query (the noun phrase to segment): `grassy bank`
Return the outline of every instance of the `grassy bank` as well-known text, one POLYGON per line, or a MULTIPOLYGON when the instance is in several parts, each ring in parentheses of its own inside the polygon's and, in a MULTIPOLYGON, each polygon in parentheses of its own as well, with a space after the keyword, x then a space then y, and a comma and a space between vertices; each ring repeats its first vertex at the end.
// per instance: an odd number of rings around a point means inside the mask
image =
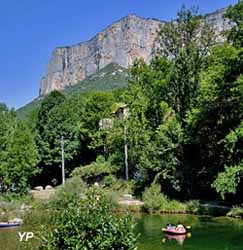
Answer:
POLYGON ((221 216, 225 216, 229 210, 228 208, 211 204, 205 204, 199 203, 201 202, 197 200, 193 200, 186 202, 182 202, 168 198, 165 194, 161 193, 161 189, 160 185, 156 184, 152 184, 151 187, 147 188, 143 194, 144 208, 145 211, 151 213, 166 213, 173 214, 175 213, 200 215, 221 216))

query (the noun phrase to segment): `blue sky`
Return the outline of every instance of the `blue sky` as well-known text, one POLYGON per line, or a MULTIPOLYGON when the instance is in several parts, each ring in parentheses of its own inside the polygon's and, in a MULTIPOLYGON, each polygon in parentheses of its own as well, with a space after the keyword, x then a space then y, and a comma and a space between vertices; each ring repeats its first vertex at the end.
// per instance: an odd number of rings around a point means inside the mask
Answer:
POLYGON ((207 13, 237 2, 237 0, 185 0, 183 1, 177 0, 106 0, 13 0, 0 0, 0 102, 4 102, 10 107, 18 108, 29 102, 38 96, 40 79, 45 73, 47 63, 54 48, 60 46, 67 46, 87 40, 113 22, 130 13, 134 13, 140 16, 156 18, 164 20, 169 20, 175 17, 177 12, 184 3, 188 7, 195 5, 199 5, 201 13, 207 13))

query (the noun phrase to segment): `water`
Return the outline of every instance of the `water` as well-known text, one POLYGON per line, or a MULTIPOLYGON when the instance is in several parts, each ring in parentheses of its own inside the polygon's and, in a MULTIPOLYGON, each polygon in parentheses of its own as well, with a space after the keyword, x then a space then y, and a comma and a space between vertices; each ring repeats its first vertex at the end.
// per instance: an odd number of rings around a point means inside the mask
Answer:
POLYGON ((223 217, 217 218, 210 218, 186 215, 140 215, 138 219, 137 231, 141 234, 139 240, 139 246, 138 250, 188 250, 243 250, 243 222, 238 220, 223 217), (165 237, 161 230, 162 226, 164 226, 169 222, 175 224, 179 222, 192 227, 190 235, 184 236, 165 237))
MULTIPOLYGON (((223 217, 217 218, 210 218, 186 215, 153 215, 139 214, 134 216, 137 222, 136 230, 140 235, 138 245, 138 250, 243 250, 243 221, 223 217), (190 235, 171 238, 166 237, 160 229, 169 222, 175 224, 179 222, 192 227, 190 235)), ((24 225, 18 228, 6 229, 0 229, 0 250, 16 250, 29 249, 36 244, 37 240, 30 240, 29 243, 23 242, 19 242, 19 232, 33 232, 37 237, 37 233, 40 229, 41 224, 48 225, 49 219, 46 212, 35 212, 24 215, 18 215, 19 217, 24 219, 24 225)))
POLYGON ((20 227, 10 228, 1 228, 0 231, 0 250, 23 250, 36 249, 37 242, 38 242, 37 238, 40 236, 39 233, 40 230, 43 225, 48 225, 49 221, 49 218, 48 213, 39 211, 38 212, 33 212, 23 213, 19 212, 19 213, 8 214, 8 216, 0 217, 1 221, 5 221, 9 218, 19 218, 23 219, 24 223, 20 227), (26 237, 24 237, 22 242, 20 242, 20 238, 19 233, 23 234, 26 232, 33 232, 34 234, 34 239, 30 239, 27 243, 26 241, 26 237))

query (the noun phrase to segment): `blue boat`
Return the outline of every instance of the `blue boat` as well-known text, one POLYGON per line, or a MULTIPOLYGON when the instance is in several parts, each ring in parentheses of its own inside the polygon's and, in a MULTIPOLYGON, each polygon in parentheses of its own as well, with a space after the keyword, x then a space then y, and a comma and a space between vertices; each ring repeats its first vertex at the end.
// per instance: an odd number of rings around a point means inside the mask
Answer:
POLYGON ((19 226, 24 222, 20 219, 13 219, 15 220, 10 220, 7 222, 0 222, 0 228, 4 228, 17 227, 19 226))

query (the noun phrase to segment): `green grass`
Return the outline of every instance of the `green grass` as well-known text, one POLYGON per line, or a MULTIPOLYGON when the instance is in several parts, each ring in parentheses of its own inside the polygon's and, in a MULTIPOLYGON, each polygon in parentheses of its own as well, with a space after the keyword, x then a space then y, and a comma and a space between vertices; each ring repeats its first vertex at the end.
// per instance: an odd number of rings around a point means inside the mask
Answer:
MULTIPOLYGON (((107 66, 88 78, 75 85, 67 87, 63 91, 64 94, 68 96, 72 95, 81 94, 85 94, 93 92, 98 92, 102 91, 106 92, 111 91, 115 89, 122 88, 126 87, 128 83, 127 76, 127 70, 123 68, 116 64, 112 63, 107 66)), ((39 97, 17 110, 17 114, 20 119, 24 119, 31 111, 39 107, 44 99, 43 97, 39 97)))

